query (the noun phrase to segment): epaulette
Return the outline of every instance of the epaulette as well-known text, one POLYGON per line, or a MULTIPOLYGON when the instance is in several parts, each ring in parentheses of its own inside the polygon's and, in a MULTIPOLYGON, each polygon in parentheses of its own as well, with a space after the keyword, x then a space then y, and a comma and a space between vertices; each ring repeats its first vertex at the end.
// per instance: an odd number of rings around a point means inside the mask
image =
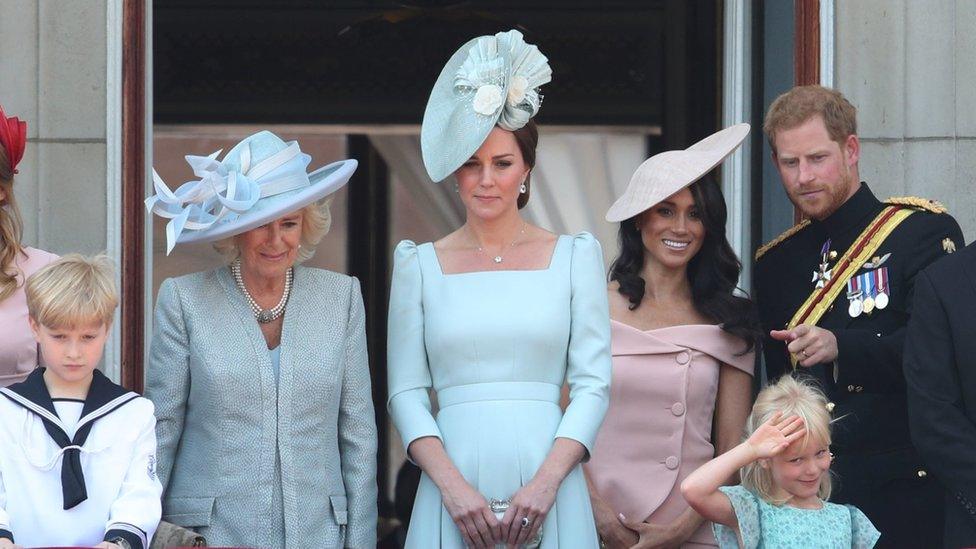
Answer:
POLYGON ((948 212, 947 208, 940 202, 923 198, 910 196, 904 197, 891 197, 884 201, 885 204, 892 205, 908 206, 929 211, 938 214, 943 214, 948 212))
POLYGON ((757 249, 755 256, 755 260, 759 259, 766 253, 773 248, 791 237, 809 225, 810 221, 807 219, 804 220, 790 228, 769 242, 757 249))

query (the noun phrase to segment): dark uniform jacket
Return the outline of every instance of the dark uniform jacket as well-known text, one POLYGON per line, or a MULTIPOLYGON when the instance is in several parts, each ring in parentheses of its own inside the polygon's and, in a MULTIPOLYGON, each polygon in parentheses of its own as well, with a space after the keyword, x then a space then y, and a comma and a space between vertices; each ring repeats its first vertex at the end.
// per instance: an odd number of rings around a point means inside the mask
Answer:
MULTIPOLYGON (((846 287, 816 325, 834 333, 839 349, 835 381, 833 363, 798 369, 818 380, 832 404, 833 412, 834 501, 858 506, 883 534, 878 547, 933 547, 933 535, 941 540, 942 515, 940 495, 911 444, 908 424, 905 381, 902 371, 903 343, 912 305, 913 281, 920 270, 947 253, 945 249, 963 245, 963 236, 953 217, 920 207, 891 233, 873 256, 880 257, 890 254, 880 267, 887 267, 889 282, 887 307, 854 318, 850 315, 846 287)), ((831 268, 884 207, 863 182, 858 191, 833 214, 823 221, 814 221, 772 247, 759 252, 756 269, 756 297, 765 334, 764 349, 767 377, 771 381, 793 370, 785 343, 770 339, 768 330, 783 329, 814 289, 813 272, 818 271, 823 245, 830 239, 829 250, 836 251, 836 258, 830 261, 831 268)))
POLYGON ((945 548, 976 547, 976 245, 971 245, 935 263, 916 277, 915 304, 907 335, 905 351, 905 373, 908 390, 909 416, 913 440, 933 476, 945 487, 945 548))

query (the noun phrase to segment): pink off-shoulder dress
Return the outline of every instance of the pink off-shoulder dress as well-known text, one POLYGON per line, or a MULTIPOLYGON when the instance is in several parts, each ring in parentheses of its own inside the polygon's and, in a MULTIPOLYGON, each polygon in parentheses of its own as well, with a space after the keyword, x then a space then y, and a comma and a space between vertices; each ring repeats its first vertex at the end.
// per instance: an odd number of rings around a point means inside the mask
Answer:
POLYGON ((25 254, 17 254, 14 267, 19 271, 18 280, 20 285, 12 294, 0 302, 0 387, 4 387, 24 380, 37 365, 37 346, 29 328, 27 306, 23 282, 36 271, 55 260, 58 256, 42 250, 26 247, 25 254))
MULTIPOLYGON (((633 521, 644 520, 652 523, 667 524, 677 519, 688 507, 680 492, 680 484, 685 477, 715 455, 711 435, 721 365, 726 364, 753 375, 754 352, 736 356, 744 350, 745 343, 714 325, 687 325, 644 331, 612 320, 612 376, 610 406, 596 440, 591 459, 585 467, 599 493, 615 511, 633 521)), ((705 522, 683 547, 716 547, 710 523, 705 522)))

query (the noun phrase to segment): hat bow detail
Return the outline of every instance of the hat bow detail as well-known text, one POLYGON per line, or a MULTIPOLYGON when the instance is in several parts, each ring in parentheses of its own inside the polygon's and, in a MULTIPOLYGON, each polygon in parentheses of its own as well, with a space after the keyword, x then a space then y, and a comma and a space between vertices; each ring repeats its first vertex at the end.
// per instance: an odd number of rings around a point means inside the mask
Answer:
POLYGON ((240 155, 232 161, 216 159, 223 150, 217 151, 208 156, 184 156, 198 180, 186 182, 172 192, 154 168, 153 181, 155 194, 145 200, 147 210, 170 220, 166 226, 167 254, 171 252, 184 230, 204 230, 224 219, 230 219, 251 209, 260 199, 304 187, 310 184, 306 169, 312 158, 301 152, 297 142, 291 142, 285 148, 252 166, 250 148, 246 146, 240 149, 240 155))

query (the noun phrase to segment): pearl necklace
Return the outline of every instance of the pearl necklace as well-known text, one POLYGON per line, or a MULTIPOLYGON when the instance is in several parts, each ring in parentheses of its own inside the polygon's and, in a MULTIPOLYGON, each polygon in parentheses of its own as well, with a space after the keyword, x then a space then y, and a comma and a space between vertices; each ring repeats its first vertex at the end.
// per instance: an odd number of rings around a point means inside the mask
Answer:
POLYGON ((520 232, 518 233, 508 247, 501 250, 498 255, 492 256, 484 251, 483 247, 479 244, 477 247, 478 252, 486 255, 492 259, 494 263, 499 264, 503 262, 502 251, 505 251, 507 254, 507 250, 513 248, 525 231, 526 225, 525 221, 523 223, 520 232))
POLYGON ((231 270, 235 280, 236 284, 246 298, 257 321, 262 324, 271 322, 279 318, 284 313, 293 281, 293 268, 289 268, 286 274, 284 288, 282 296, 278 304, 270 309, 262 309, 248 291, 243 281, 241 273, 240 259, 236 259, 231 265, 231 270))

